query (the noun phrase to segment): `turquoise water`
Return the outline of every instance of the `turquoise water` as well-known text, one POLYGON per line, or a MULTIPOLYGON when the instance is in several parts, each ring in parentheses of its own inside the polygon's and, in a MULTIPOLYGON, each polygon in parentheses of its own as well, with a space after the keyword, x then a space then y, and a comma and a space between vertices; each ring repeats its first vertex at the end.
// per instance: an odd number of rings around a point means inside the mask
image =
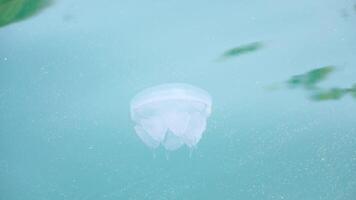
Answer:
POLYGON ((356 2, 352 0, 252 1, 243 0, 205 1, 173 1, 169 0, 131 1, 83 1, 58 0, 52 5, 33 17, 0 28, 0 200, 49 200, 176 199, 307 200, 354 200, 356 195, 356 100, 350 94, 336 100, 316 101, 309 98, 309 91, 302 88, 290 89, 284 85, 290 77, 329 65, 335 66, 335 71, 319 84, 324 88, 348 88, 356 82, 356 2), (136 93, 148 87, 170 82, 181 82, 198 86, 209 92, 213 100, 211 116, 208 120, 207 128, 196 149, 191 152, 186 146, 170 153, 161 148, 153 150, 145 146, 135 133, 129 112, 130 101, 136 93), (263 46, 257 50, 223 60, 219 59, 228 49, 259 41, 263 46))

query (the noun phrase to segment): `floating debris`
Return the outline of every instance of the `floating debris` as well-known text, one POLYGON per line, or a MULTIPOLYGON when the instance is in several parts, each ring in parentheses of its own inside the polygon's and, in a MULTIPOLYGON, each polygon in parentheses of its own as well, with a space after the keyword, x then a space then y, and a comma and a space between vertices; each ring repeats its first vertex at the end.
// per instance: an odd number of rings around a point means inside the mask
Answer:
POLYGON ((253 42, 248 44, 239 46, 226 51, 221 57, 220 60, 224 60, 233 57, 240 56, 240 55, 248 53, 253 52, 262 48, 263 46, 262 42, 253 42))
POLYGON ((307 89, 315 89, 316 85, 320 82, 326 79, 329 74, 334 71, 335 67, 333 66, 326 66, 324 67, 315 69, 303 74, 292 76, 287 82, 288 86, 292 88, 299 87, 303 87, 307 89))
POLYGON ((341 16, 345 19, 347 19, 349 16, 349 14, 346 9, 342 9, 341 12, 341 16))
POLYGON ((37 14, 42 10, 47 7, 51 5, 52 5, 53 1, 51 0, 0 0, 0 27, 2 27, 10 24, 16 22, 24 20, 37 14))

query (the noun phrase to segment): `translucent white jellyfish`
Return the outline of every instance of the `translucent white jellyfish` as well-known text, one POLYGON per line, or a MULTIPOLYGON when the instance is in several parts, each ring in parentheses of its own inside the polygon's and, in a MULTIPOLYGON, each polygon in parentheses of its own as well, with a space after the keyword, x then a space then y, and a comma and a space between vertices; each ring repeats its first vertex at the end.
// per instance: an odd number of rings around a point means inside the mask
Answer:
POLYGON ((177 83, 173 84, 165 84, 146 89, 139 93, 132 99, 130 107, 131 116, 132 120, 136 123, 135 130, 140 139, 148 146, 152 148, 156 148, 161 144, 168 150, 176 150, 184 144, 191 148, 196 146, 206 128, 206 122, 211 112, 212 101, 210 95, 205 91, 199 88, 186 84, 177 83))

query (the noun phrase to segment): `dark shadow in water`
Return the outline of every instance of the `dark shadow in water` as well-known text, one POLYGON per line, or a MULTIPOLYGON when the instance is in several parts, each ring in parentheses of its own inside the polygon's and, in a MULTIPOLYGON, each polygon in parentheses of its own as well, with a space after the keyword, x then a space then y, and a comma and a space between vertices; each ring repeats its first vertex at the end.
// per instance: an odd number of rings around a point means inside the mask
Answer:
POLYGON ((70 14, 66 14, 62 16, 62 20, 65 22, 69 22, 74 21, 76 17, 74 16, 76 15, 70 14))
POLYGON ((252 43, 251 43, 243 45, 230 49, 223 53, 223 54, 218 60, 220 61, 225 60, 230 58, 239 56, 245 54, 253 52, 258 50, 262 48, 263 46, 262 42, 254 42, 252 43))
POLYGON ((341 13, 341 17, 345 19, 349 18, 349 14, 346 9, 343 9, 339 12, 341 13))
POLYGON ((319 68, 315 69, 302 74, 292 76, 289 80, 286 81, 288 88, 292 89, 296 88, 300 88, 304 89, 308 91, 310 95, 310 99, 314 101, 338 100, 346 95, 350 95, 356 99, 356 84, 349 88, 329 88, 327 89, 318 87, 318 83, 319 83, 327 78, 331 73, 335 71, 335 66, 326 66, 319 68))
POLYGON ((340 11, 341 15, 341 17, 343 17, 345 19, 349 18, 353 11, 356 15, 356 3, 354 4, 353 5, 351 9, 351 10, 350 12, 350 8, 345 8, 340 11))
POLYGON ((0 27, 2 27, 13 23, 16 22, 24 20, 37 14, 45 8, 46 8, 53 4, 54 0, 0 0, 0 27))

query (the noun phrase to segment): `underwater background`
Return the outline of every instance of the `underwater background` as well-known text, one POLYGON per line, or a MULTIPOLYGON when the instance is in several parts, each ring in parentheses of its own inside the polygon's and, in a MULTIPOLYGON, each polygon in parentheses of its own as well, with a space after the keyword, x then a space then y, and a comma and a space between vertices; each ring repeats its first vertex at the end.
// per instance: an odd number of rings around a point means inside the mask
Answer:
POLYGON ((356 0, 253 1, 249 0, 191 1, 157 0, 48 1, 40 0, 0 0, 0 200, 57 200, 170 199, 313 200, 354 200, 356 194, 356 0), (205 132, 196 149, 192 150, 186 147, 170 152, 161 147, 154 150, 146 147, 135 133, 130 115, 130 100, 144 88, 171 82, 189 83, 205 90, 213 97, 212 112, 205 132))

